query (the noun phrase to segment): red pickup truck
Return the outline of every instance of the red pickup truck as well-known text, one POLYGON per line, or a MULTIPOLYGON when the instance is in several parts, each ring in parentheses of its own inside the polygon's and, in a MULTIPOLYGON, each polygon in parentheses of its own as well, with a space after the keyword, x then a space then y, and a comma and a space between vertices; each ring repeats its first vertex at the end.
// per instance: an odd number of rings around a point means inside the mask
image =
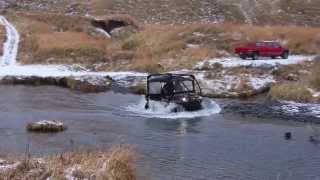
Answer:
POLYGON ((280 43, 272 41, 261 41, 263 42, 249 43, 244 46, 240 46, 235 48, 235 53, 239 55, 240 58, 245 59, 248 57, 250 57, 254 60, 258 59, 259 55, 261 57, 270 57, 274 59, 274 58, 278 57, 282 57, 283 59, 287 59, 289 55, 289 50, 281 46, 280 43))

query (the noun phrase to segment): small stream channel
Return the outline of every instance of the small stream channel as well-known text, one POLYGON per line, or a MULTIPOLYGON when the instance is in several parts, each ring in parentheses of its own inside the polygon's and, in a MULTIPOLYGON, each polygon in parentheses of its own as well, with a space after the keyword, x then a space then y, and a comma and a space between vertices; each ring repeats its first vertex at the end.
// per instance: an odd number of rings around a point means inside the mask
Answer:
POLYGON ((86 94, 72 91, 62 88, 50 86, 33 87, 27 86, 0 86, 0 152, 11 152, 24 153, 28 145, 32 154, 52 154, 77 149, 84 149, 108 147, 114 144, 131 144, 135 146, 140 155, 138 166, 140 179, 170 180, 207 179, 235 179, 244 180, 253 179, 257 180, 266 179, 296 180, 307 179, 314 180, 320 178, 320 145, 307 141, 312 133, 308 128, 308 124, 294 121, 286 121, 275 118, 267 118, 251 116, 243 116, 238 113, 219 113, 219 109, 242 101, 235 100, 215 100, 205 99, 208 103, 208 109, 197 113, 185 113, 177 115, 173 118, 171 114, 165 111, 161 116, 142 113, 139 107, 143 105, 143 96, 109 92, 96 94, 86 94), (55 134, 41 134, 27 133, 25 127, 26 123, 43 119, 64 121, 69 128, 66 132, 55 134), (293 139, 288 141, 284 139, 283 134, 289 131, 293 133, 293 139))

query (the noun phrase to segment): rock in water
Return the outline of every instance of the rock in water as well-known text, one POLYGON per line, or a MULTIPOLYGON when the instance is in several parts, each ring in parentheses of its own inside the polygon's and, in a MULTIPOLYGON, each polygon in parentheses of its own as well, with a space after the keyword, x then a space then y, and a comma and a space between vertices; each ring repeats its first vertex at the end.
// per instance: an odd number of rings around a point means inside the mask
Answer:
POLYGON ((61 122, 57 121, 53 121, 43 120, 44 121, 40 121, 27 124, 26 130, 33 132, 41 132, 45 133, 50 132, 60 132, 65 130, 68 128, 61 122))

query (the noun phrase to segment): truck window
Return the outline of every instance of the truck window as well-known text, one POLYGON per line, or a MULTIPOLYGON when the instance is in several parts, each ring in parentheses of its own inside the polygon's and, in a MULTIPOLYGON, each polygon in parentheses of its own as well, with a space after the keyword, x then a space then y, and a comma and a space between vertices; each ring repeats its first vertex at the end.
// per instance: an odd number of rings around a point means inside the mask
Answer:
POLYGON ((256 45, 258 47, 262 47, 263 45, 263 43, 261 42, 257 42, 256 45))
POLYGON ((281 47, 279 43, 274 43, 273 47, 274 45, 274 48, 280 48, 281 47))

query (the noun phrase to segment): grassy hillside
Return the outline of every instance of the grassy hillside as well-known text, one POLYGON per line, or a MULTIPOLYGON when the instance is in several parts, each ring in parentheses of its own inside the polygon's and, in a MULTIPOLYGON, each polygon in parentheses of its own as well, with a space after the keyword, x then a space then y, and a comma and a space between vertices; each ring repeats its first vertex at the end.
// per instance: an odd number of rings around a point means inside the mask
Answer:
POLYGON ((166 0, 93 0, 89 1, 85 0, 57 0, 53 1, 45 0, 17 0, 17 6, 14 8, 24 11, 32 11, 55 12, 71 14, 84 14, 98 15, 123 14, 129 14, 137 18, 142 22, 157 23, 182 23, 198 21, 224 21, 243 22, 257 24, 282 24, 309 25, 316 26, 320 25, 320 0, 314 0, 263 0, 199 0, 195 1, 183 0, 176 0, 172 1, 166 0))
POLYGON ((22 35, 18 61, 28 64, 31 63, 55 63, 82 64, 98 70, 128 70, 149 71, 153 72, 186 68, 192 68, 196 63, 205 59, 228 55, 232 55, 234 46, 248 41, 265 40, 277 40, 283 42, 294 54, 320 54, 320 28, 292 26, 257 26, 243 25, 231 23, 214 24, 200 23, 194 23, 182 25, 172 25, 150 24, 144 25, 138 32, 127 32, 109 39, 94 29, 90 22, 90 19, 78 16, 67 16, 54 14, 40 13, 20 13, 10 12, 6 15, 16 24, 18 30, 22 35))

